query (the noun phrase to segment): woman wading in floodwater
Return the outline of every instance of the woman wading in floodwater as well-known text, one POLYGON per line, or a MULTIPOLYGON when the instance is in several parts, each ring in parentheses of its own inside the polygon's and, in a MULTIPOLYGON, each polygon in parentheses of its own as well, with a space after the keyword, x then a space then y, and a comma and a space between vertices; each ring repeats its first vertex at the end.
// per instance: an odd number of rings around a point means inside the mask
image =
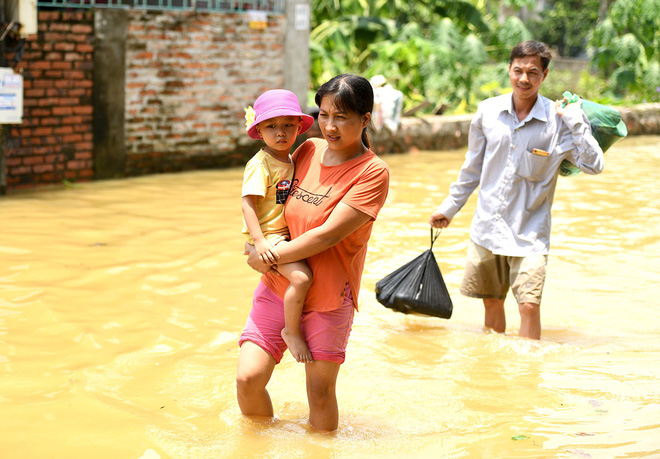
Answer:
MULTIPOLYGON (((334 77, 318 90, 315 101, 319 108, 318 123, 324 139, 309 139, 294 152, 295 176, 285 208, 285 214, 292 240, 278 245, 278 264, 306 260, 313 273, 313 282, 306 298, 301 320, 301 329, 314 361, 305 364, 307 393, 310 412, 309 421, 312 427, 321 431, 334 431, 338 425, 338 408, 336 394, 336 383, 339 370, 345 359, 345 352, 357 303, 368 243, 373 224, 386 199, 389 185, 389 167, 371 151, 366 132, 373 106, 373 90, 368 80, 356 75, 345 74, 334 77)), ((264 274, 254 294, 252 309, 239 341, 240 349, 237 373, 237 396, 241 411, 245 416, 274 417, 273 406, 266 388, 276 364, 280 362, 286 347, 280 333, 284 325, 283 304, 282 298, 288 281, 262 262, 251 247, 246 247, 250 266, 264 274)))

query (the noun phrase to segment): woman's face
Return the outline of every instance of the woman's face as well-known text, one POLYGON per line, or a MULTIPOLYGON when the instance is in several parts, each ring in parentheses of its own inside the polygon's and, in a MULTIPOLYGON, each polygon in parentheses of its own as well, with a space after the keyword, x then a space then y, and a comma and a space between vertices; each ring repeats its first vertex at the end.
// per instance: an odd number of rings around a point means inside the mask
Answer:
POLYGON ((335 98, 329 95, 322 98, 319 110, 318 123, 323 136, 332 150, 349 154, 356 153, 358 149, 362 151, 363 147, 361 138, 363 129, 369 124, 371 114, 360 115, 354 112, 345 112, 339 109, 335 104, 335 98))

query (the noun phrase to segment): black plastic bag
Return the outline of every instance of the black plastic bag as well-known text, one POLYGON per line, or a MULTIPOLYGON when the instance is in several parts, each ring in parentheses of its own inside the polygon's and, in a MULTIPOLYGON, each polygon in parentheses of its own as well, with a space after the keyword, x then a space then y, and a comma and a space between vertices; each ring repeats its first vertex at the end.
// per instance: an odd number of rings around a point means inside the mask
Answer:
POLYGON ((386 307, 404 313, 416 313, 448 319, 452 316, 453 305, 434 255, 431 249, 440 232, 433 233, 431 228, 431 247, 420 255, 377 282, 375 291, 377 300, 386 307))

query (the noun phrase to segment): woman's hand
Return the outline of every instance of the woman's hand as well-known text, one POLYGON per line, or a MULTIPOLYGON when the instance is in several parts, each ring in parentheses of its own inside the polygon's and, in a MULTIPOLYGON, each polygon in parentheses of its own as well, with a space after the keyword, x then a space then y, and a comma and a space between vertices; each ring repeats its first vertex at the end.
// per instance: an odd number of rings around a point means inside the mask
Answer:
POLYGON ((264 263, 261 259, 254 246, 246 242, 245 247, 243 254, 248 256, 247 261, 248 265, 253 269, 263 274, 267 273, 271 268, 273 264, 264 263))

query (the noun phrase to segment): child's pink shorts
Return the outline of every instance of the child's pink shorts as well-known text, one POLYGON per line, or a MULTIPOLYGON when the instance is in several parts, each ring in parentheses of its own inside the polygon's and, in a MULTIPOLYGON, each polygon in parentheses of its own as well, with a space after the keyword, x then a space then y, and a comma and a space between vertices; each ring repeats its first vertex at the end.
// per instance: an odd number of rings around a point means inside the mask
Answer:
MULTIPOLYGON (((306 341, 314 360, 330 361, 341 364, 345 359, 345 352, 352 326, 354 311, 352 297, 349 291, 344 302, 340 308, 330 311, 303 311, 301 318, 302 333, 306 341)), ((253 301, 253 305, 244 330, 239 339, 239 346, 246 341, 252 341, 267 352, 279 363, 287 347, 281 336, 281 331, 284 327, 284 317, 283 300, 262 283, 260 282, 255 291, 253 301)))

